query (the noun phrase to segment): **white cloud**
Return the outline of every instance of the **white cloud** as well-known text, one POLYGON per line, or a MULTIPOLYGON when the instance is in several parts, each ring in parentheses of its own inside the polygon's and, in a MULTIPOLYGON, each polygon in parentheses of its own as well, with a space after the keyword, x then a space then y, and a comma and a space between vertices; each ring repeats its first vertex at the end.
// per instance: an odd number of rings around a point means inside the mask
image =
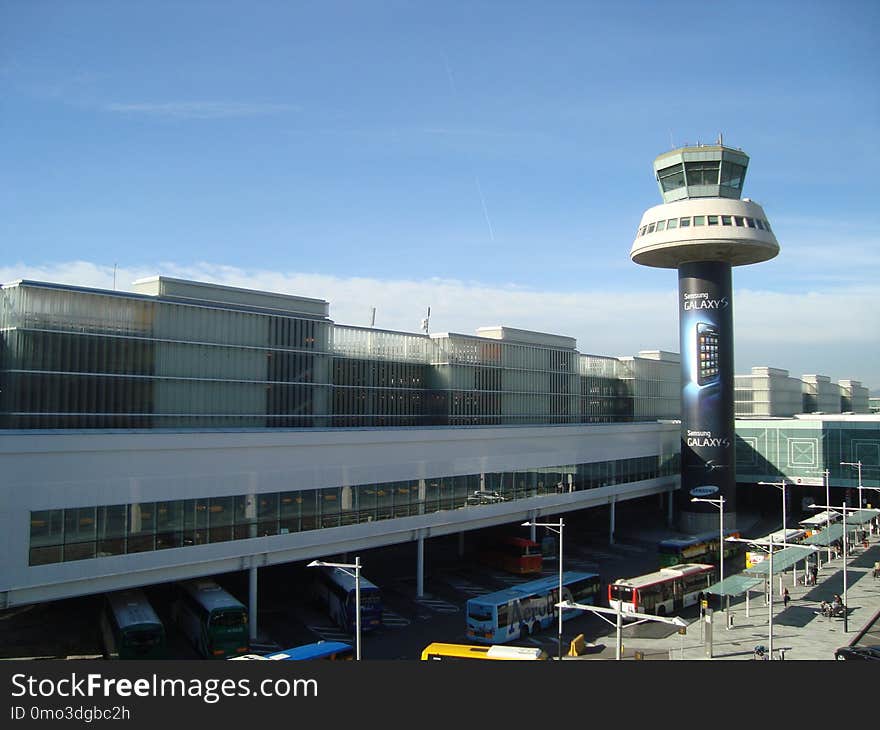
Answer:
MULTIPOLYGON (((161 275, 324 299, 330 302, 330 317, 339 324, 368 326, 372 307, 376 307, 376 328, 418 332, 427 307, 431 307, 430 331, 472 333, 480 326, 502 325, 575 337, 579 352, 601 355, 623 356, 656 349, 678 352, 678 322, 674 276, 668 289, 616 291, 595 290, 576 292, 541 291, 513 285, 499 286, 470 281, 436 279, 384 280, 364 278, 343 278, 320 274, 250 270, 209 263, 182 266, 169 262, 158 270, 141 267, 120 267, 116 273, 117 289, 131 291, 131 281, 148 276, 161 275)), ((826 374, 833 380, 853 378, 872 388, 880 387, 880 286, 865 286, 819 291, 788 293, 742 289, 734 292, 736 373, 747 373, 753 365, 786 368, 796 377, 808 373, 826 374)), ((113 268, 81 260, 40 266, 22 264, 0 267, 0 282, 23 278, 113 289, 113 268)))

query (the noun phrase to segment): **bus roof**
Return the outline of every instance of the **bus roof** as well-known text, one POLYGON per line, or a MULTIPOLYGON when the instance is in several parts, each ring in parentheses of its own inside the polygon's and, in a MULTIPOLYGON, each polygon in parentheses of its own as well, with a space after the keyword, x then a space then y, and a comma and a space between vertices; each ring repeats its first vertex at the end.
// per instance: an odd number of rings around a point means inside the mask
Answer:
POLYGON ((541 544, 530 539, 517 536, 507 536, 503 538, 503 542, 507 544, 522 547, 533 547, 538 548, 541 544))
MULTIPOLYGON (((323 566, 318 569, 323 572, 325 576, 332 578, 337 584, 348 590, 355 590, 356 586, 355 576, 338 567, 323 566)), ((361 591, 368 589, 379 590, 377 586, 369 580, 361 573, 360 578, 360 587, 361 591)))
POLYGON ((227 609, 236 609, 247 610, 244 605, 215 582, 208 579, 193 579, 180 582, 181 587, 201 605, 208 611, 227 609))
POLYGON ((802 529, 794 529, 790 528, 785 530, 780 530, 753 539, 760 541, 768 541, 772 538, 775 543, 789 542, 790 540, 805 536, 805 531, 802 529))
POLYGON ((137 589, 130 589, 107 594, 107 600, 114 614, 116 621, 120 628, 149 624, 163 626, 157 614, 143 592, 137 589))
POLYGON ((422 653, 422 658, 426 658, 433 653, 445 656, 478 659, 511 660, 539 660, 548 658, 546 652, 539 647, 528 647, 497 645, 487 646, 434 642, 427 646, 422 653))
MULTIPOLYGON (((494 605, 505 603, 534 593, 545 592, 559 587, 559 576, 548 576, 516 585, 469 599, 468 603, 483 603, 494 605)), ((599 574, 593 573, 569 571, 563 573, 563 584, 568 584, 572 582, 586 578, 599 578, 599 574)))
POLYGON ((824 511, 799 521, 798 524, 805 527, 823 526, 828 522, 833 523, 840 519, 840 514, 832 511, 824 511))
POLYGON ((320 659, 343 651, 348 652, 352 652, 352 645, 344 642, 332 641, 321 641, 267 654, 264 658, 271 660, 299 660, 320 659))
MULTIPOLYGON (((685 547, 701 543, 708 540, 717 539, 720 532, 716 530, 686 537, 674 538, 668 538, 659 542, 659 546, 680 547, 685 547)), ((738 529, 726 529, 723 534, 728 537, 739 533, 738 529)))
POLYGON ((623 578, 615 580, 613 585, 623 585, 637 588, 667 580, 673 578, 707 571, 715 567, 708 564, 689 563, 666 567, 651 573, 631 578, 623 578))

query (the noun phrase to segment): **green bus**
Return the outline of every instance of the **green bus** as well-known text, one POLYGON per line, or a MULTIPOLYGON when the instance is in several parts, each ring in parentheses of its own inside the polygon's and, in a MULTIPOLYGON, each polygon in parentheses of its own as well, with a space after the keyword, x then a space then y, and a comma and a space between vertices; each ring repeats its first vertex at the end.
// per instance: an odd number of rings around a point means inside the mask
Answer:
POLYGON ((142 591, 134 589, 106 594, 99 621, 100 631, 104 648, 104 654, 107 659, 160 659, 166 657, 166 640, 164 626, 150 603, 142 591))
POLYGON ((175 622, 197 651, 205 658, 224 658, 248 652, 248 613, 244 605, 211 579, 194 579, 178 583, 179 594, 172 607, 175 622))

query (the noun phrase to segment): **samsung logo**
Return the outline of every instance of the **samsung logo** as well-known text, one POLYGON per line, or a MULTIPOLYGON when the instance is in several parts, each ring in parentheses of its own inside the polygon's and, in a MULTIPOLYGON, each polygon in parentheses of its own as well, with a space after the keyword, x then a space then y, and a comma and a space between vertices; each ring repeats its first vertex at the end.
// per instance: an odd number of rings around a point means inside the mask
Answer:
POLYGON ((689 495, 696 497, 707 497, 718 492, 719 488, 717 486, 707 485, 705 486, 700 486, 690 490, 689 495))

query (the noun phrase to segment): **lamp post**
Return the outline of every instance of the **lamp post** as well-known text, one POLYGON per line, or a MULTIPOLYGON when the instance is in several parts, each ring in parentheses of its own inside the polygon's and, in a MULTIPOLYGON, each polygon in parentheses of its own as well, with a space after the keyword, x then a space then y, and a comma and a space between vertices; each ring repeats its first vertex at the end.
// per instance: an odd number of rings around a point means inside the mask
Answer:
POLYGON ((360 570, 361 566, 359 557, 355 557, 355 564, 337 563, 313 560, 306 566, 311 568, 318 567, 331 567, 340 569, 348 575, 354 577, 355 581, 356 625, 356 660, 361 660, 361 612, 360 589, 360 570))
MULTIPOLYGON (((544 527, 559 535, 559 559, 558 572, 559 576, 558 601, 563 603, 563 533, 564 523, 561 516, 558 523, 543 523, 532 520, 522 523, 522 527, 544 527)), ((562 627, 563 617, 562 608, 557 603, 558 613, 558 660, 562 660, 562 635, 563 631, 562 627)))
MULTIPOLYGON (((826 503, 830 503, 830 470, 826 469, 820 472, 823 476, 826 495, 826 503)), ((826 511, 826 531, 830 526, 830 511, 826 511)), ((829 542, 827 558, 829 562, 831 559, 831 548, 829 542)))
POLYGON ((840 465, 846 465, 854 467, 857 467, 858 471, 858 499, 859 497, 858 506, 860 510, 863 506, 862 491, 862 463, 860 460, 856 462, 840 462, 840 465))
POLYGON ((695 497, 691 498, 690 502, 704 502, 712 504, 719 508, 720 514, 719 543, 719 574, 720 578, 719 582, 723 584, 724 578, 724 505, 725 500, 723 496, 717 499, 703 498, 695 497))
MULTIPOLYGON (((787 528, 786 511, 786 495, 785 491, 786 483, 785 479, 782 479, 781 482, 767 482, 761 481, 757 483, 760 485, 764 485, 773 486, 782 490, 782 529, 784 533, 787 528)), ((783 541, 785 537, 785 534, 783 534, 783 541)))
POLYGON ((768 584, 769 588, 768 625, 768 637, 769 659, 773 660, 773 560, 774 548, 780 547, 784 548, 791 547, 799 547, 814 552, 820 549, 815 546, 795 545, 787 543, 783 540, 782 542, 774 542, 772 533, 768 536, 768 540, 758 539, 746 539, 730 537, 726 541, 733 542, 741 542, 759 546, 768 551, 768 584))

